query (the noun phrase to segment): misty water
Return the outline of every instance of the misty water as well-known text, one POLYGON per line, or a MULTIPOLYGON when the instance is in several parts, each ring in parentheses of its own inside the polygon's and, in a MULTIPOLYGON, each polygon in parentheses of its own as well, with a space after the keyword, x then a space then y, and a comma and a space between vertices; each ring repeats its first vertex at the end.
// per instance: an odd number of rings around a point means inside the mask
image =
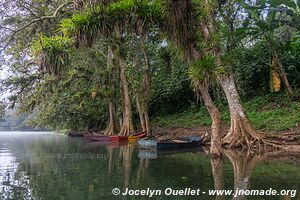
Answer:
MULTIPOLYGON (((154 199, 233 199, 233 196, 209 196, 208 191, 214 189, 225 189, 230 190, 236 187, 245 190, 274 190, 278 191, 285 190, 300 190, 300 159, 295 155, 284 155, 273 152, 266 154, 255 154, 237 151, 226 151, 223 160, 213 160, 199 148, 182 151, 149 152, 139 150, 136 144, 117 144, 90 142, 82 138, 70 138, 56 133, 26 132, 0 132, 0 199, 23 199, 60 200, 136 199, 151 199, 147 196, 113 195, 112 190, 117 187, 122 192, 128 188, 132 190, 161 190, 163 194, 151 196, 154 199), (166 188, 171 188, 175 191, 188 188, 201 190, 201 195, 166 196, 164 192, 166 188)), ((258 196, 239 196, 234 199, 300 199, 300 194, 292 195, 277 194, 273 196, 268 195, 258 196)))

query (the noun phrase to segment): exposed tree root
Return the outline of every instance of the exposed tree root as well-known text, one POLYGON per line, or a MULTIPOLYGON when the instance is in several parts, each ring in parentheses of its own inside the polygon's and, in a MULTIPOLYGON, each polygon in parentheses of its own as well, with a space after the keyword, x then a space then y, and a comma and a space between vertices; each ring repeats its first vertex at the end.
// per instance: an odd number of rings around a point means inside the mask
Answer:
POLYGON ((263 140, 265 136, 261 134, 258 133, 252 126, 247 119, 247 118, 242 119, 241 117, 237 116, 233 117, 232 117, 230 130, 229 131, 227 135, 223 138, 223 144, 228 146, 231 147, 241 147, 246 148, 244 147, 250 148, 257 143, 259 144, 263 140))
POLYGON ((232 147, 236 148, 249 149, 268 150, 272 149, 288 151, 295 151, 300 152, 300 135, 299 133, 289 134, 288 135, 282 134, 283 135, 279 134, 276 135, 258 132, 253 129, 249 133, 249 129, 240 129, 241 134, 237 134, 233 132, 229 132, 223 139, 223 145, 226 147, 232 148, 232 147))
POLYGON ((125 121, 127 122, 123 122, 122 126, 118 135, 125 136, 129 135, 130 133, 134 133, 135 131, 133 127, 133 125, 132 121, 125 121))
POLYGON ((115 134, 116 131, 114 130, 116 130, 114 124, 113 126, 112 122, 110 122, 106 130, 105 129, 104 135, 111 135, 115 134))
POLYGON ((223 138, 222 142, 224 146, 231 148, 254 149, 274 149, 290 151, 300 151, 300 133, 277 134, 273 134, 263 133, 256 131, 246 117, 244 118, 238 116, 234 116, 236 117, 232 117, 231 126, 229 131, 227 135, 223 138))

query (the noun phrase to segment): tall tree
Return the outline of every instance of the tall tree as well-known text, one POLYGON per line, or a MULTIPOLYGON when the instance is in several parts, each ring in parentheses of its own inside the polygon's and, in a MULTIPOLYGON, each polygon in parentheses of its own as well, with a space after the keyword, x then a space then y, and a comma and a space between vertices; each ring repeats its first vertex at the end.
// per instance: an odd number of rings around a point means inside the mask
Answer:
POLYGON ((209 87, 211 83, 214 66, 214 58, 210 59, 209 55, 205 55, 202 48, 197 47, 197 29, 198 23, 192 1, 187 0, 185 1, 175 1, 167 1, 165 4, 167 15, 167 25, 162 23, 163 29, 166 33, 167 32, 171 40, 180 47, 184 49, 184 56, 187 61, 191 64, 190 71, 190 76, 192 80, 194 89, 198 96, 202 96, 205 105, 212 119, 212 123, 211 127, 212 131, 211 138, 211 153, 215 156, 221 156, 221 143, 220 128, 221 122, 220 117, 220 113, 218 109, 214 104, 209 92, 209 87))
POLYGON ((219 32, 217 28, 218 27, 216 22, 217 12, 220 5, 221 7, 223 2, 219 2, 214 0, 205 0, 203 5, 206 15, 204 19, 202 20, 200 28, 203 36, 206 42, 206 48, 208 49, 208 53, 212 54, 215 57, 217 65, 222 69, 218 76, 218 80, 226 96, 229 108, 231 120, 231 125, 229 131, 223 140, 224 144, 228 144, 231 146, 240 146, 245 144, 251 146, 253 142, 261 142, 261 138, 256 132, 252 125, 248 119, 241 102, 235 83, 234 78, 230 64, 223 59, 222 44, 218 35, 219 32))
POLYGON ((124 38, 125 34, 124 23, 118 14, 118 7, 112 4, 108 7, 102 4, 97 6, 93 5, 85 10, 81 11, 81 13, 73 15, 72 17, 64 20, 61 25, 61 30, 67 34, 75 34, 77 38, 78 45, 92 45, 96 38, 100 35, 104 36, 108 42, 111 47, 116 63, 119 67, 119 71, 120 83, 122 93, 123 101, 122 115, 121 117, 122 121, 119 134, 122 135, 127 135, 135 131, 134 130, 132 115, 132 107, 131 100, 129 94, 128 84, 125 71, 126 71, 126 50, 124 38))

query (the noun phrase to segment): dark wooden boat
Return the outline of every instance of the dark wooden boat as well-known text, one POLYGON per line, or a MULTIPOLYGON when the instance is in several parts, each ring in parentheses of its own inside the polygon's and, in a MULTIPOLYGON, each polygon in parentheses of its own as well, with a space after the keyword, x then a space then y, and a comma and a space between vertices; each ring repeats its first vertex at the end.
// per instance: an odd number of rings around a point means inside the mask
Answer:
POLYGON ((84 137, 84 134, 80 132, 69 132, 68 135, 70 137, 84 137))
POLYGON ((84 137, 90 140, 95 141, 111 141, 111 140, 110 136, 104 135, 84 135, 84 137))
POLYGON ((115 135, 113 136, 109 136, 113 142, 131 141, 136 140, 137 140, 146 136, 146 133, 145 132, 142 132, 134 134, 127 136, 119 136, 115 135))
POLYGON ((157 143, 157 149, 160 150, 165 150, 176 149, 189 148, 201 145, 201 141, 188 141, 172 140, 169 140, 165 141, 161 141, 157 143))
POLYGON ((149 149, 168 150, 172 149, 176 149, 189 148, 201 145, 202 142, 201 137, 197 137, 193 136, 195 137, 180 138, 171 140, 158 140, 160 141, 152 140, 140 140, 138 141, 139 145, 140 148, 149 149))

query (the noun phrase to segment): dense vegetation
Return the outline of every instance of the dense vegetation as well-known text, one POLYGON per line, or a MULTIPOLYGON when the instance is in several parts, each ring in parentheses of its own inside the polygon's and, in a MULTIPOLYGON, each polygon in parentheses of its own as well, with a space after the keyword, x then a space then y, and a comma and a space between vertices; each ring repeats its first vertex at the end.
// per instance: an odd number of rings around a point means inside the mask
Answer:
POLYGON ((263 0, 259 1, 227 0, 185 0, 181 1, 165 0, 138 0, 74 1, 46 1, 42 0, 6 1, 1 4, 1 55, 2 67, 9 70, 10 76, 2 81, 2 88, 10 93, 9 102, 10 106, 17 106, 21 112, 32 112, 37 113, 35 118, 31 120, 31 125, 60 130, 64 129, 83 130, 97 129, 109 134, 127 135, 138 129, 153 134, 152 119, 155 125, 166 126, 178 126, 211 125, 211 132, 212 153, 218 155, 221 143, 231 146, 251 146, 262 143, 274 144, 266 139, 255 129, 284 130, 296 126, 299 121, 299 102, 300 70, 299 66, 300 39, 299 35, 300 13, 298 1, 263 0), (222 120, 230 126, 229 131, 221 141, 220 128, 222 120), (240 99, 247 100, 245 109, 240 99), (182 116, 187 119, 182 124, 180 120, 182 116), (282 120, 281 126, 276 120, 282 120))

